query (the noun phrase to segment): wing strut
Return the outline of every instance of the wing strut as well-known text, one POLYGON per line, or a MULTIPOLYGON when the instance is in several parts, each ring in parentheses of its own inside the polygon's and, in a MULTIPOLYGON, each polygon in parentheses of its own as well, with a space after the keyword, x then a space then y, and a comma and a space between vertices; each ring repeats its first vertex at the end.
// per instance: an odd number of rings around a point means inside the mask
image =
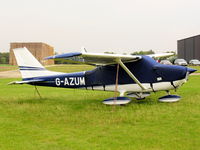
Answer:
POLYGON ((117 59, 117 61, 120 65, 127 73, 141 88, 142 90, 146 90, 146 89, 140 82, 131 72, 124 64, 121 60, 122 59, 117 59))

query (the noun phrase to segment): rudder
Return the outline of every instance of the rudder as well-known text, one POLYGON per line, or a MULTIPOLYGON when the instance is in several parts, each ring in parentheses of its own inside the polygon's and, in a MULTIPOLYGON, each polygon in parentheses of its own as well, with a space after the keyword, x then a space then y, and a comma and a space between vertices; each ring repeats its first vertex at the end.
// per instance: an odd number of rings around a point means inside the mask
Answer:
POLYGON ((19 48, 13 49, 15 57, 21 73, 23 79, 26 78, 31 78, 35 77, 44 76, 60 74, 61 73, 49 71, 45 69, 45 68, 29 51, 26 47, 22 48, 19 48))

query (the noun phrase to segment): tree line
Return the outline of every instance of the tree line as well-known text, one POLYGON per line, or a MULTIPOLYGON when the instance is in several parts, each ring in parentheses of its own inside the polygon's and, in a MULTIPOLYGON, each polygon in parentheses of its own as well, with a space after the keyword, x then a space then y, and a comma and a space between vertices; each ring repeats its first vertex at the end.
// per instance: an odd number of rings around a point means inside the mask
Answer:
MULTIPOLYGON (((0 64, 9 64, 9 52, 0 52, 0 64)), ((152 50, 148 50, 150 51, 139 51, 131 53, 131 55, 145 55, 154 54, 156 53, 152 50)), ((64 64, 67 63, 63 60, 55 60, 55 64, 64 64)), ((114 52, 106 52, 104 53, 114 54, 114 52)), ((75 59, 76 60, 80 58, 73 58, 73 61, 75 59)), ((161 59, 165 59, 167 58, 163 58, 161 59)), ((56 52, 55 54, 57 54, 56 52)))
POLYGON ((9 64, 9 52, 0 52, 0 64, 9 64))

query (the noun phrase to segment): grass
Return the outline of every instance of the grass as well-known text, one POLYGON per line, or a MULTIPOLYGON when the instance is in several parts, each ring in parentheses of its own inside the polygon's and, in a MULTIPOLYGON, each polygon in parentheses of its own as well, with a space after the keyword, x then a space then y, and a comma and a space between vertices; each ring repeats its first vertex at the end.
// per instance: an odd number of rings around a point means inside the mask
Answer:
POLYGON ((0 72, 4 71, 15 70, 19 67, 11 65, 5 64, 0 64, 0 72))
MULTIPOLYGON (((65 72, 75 72, 80 71, 91 70, 95 68, 94 66, 82 64, 68 64, 64 65, 58 65, 46 66, 47 69, 52 71, 65 72)), ((19 68, 16 66, 14 66, 6 64, 0 64, 0 72, 5 71, 15 70, 19 68)))
POLYGON ((94 66, 88 65, 82 64, 84 65, 80 64, 67 64, 65 65, 60 65, 48 66, 45 68, 52 71, 67 72, 75 72, 80 71, 91 70, 95 68, 94 66))
POLYGON ((197 70, 195 73, 200 73, 200 66, 187 66, 189 67, 197 70))
POLYGON ((112 92, 94 91, 89 91, 74 89, 68 89, 44 87, 38 87, 43 99, 39 99, 34 93, 34 87, 29 85, 18 85, 8 86, 7 83, 16 79, 0 79, 0 149, 3 150, 62 150, 101 150, 103 149, 110 150, 169 150, 173 149, 180 150, 194 150, 199 149, 200 145, 200 91, 200 76, 191 76, 189 82, 178 90, 178 94, 184 98, 179 102, 170 104, 157 102, 158 97, 163 96, 165 92, 152 93, 152 95, 144 101, 139 102, 134 100, 129 105, 117 107, 104 106, 101 101, 114 95, 112 92))

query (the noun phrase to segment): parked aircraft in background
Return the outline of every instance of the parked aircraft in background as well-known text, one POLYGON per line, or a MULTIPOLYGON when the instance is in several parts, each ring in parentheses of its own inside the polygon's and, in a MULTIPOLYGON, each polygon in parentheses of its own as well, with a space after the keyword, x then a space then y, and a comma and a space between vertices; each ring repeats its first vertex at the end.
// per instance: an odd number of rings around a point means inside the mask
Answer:
POLYGON ((181 96, 171 95, 169 93, 170 90, 175 90, 184 84, 188 80, 188 75, 196 70, 189 68, 181 66, 165 65, 158 63, 150 57, 157 57, 168 56, 172 53, 158 54, 148 56, 132 55, 107 54, 103 53, 88 53, 84 48, 82 52, 67 53, 59 55, 51 56, 45 59, 60 59, 64 60, 68 62, 74 62, 88 64, 97 66, 95 70, 72 73, 65 73, 49 71, 43 67, 31 53, 25 48, 19 48, 13 50, 22 76, 23 81, 15 81, 9 84, 28 84, 40 86, 45 86, 67 88, 78 88, 88 90, 93 90, 112 91, 119 92, 120 96, 115 95, 113 98, 110 98, 103 101, 104 104, 113 105, 117 105, 126 104, 132 101, 130 97, 134 97, 138 99, 142 99, 150 95, 150 92, 165 91, 169 94, 160 98, 159 97, 159 101, 166 102, 174 102, 179 100, 181 96))

